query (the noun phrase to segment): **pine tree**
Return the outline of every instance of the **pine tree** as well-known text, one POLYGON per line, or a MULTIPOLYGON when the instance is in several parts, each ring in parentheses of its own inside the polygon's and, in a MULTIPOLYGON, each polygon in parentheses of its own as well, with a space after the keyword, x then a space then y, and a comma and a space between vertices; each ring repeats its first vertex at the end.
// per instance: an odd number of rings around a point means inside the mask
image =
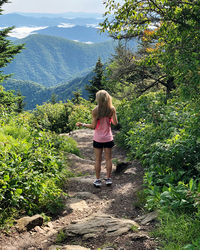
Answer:
POLYGON ((50 103, 52 104, 56 104, 57 100, 57 95, 54 93, 52 93, 50 103))
POLYGON ((72 92, 74 96, 72 99, 72 102, 75 104, 80 104, 81 100, 81 91, 79 90, 74 91, 72 92))
MULTIPOLYGON (((8 62, 9 64, 14 57, 14 56, 22 50, 24 46, 23 44, 19 45, 14 45, 11 41, 7 39, 8 35, 8 33, 15 27, 10 27, 2 30, 0 30, 0 68, 7 66, 8 62)), ((4 81, 6 78, 10 76, 11 75, 5 75, 0 69, 0 82, 4 81)), ((9 0, 1 0, 0 3, 0 15, 2 14, 3 8, 2 10, 2 5, 9 2, 9 0)))
POLYGON ((93 76, 92 80, 88 81, 91 83, 85 86, 86 89, 89 93, 89 99, 93 102, 94 102, 96 97, 96 93, 97 91, 102 89, 103 87, 102 78, 103 80, 103 65, 100 58, 99 58, 96 64, 94 71, 95 75, 93 76))
POLYGON ((20 91, 18 91, 16 99, 16 104, 17 106, 16 111, 17 113, 21 113, 23 111, 26 104, 24 102, 24 98, 26 97, 22 96, 22 95, 20 91))

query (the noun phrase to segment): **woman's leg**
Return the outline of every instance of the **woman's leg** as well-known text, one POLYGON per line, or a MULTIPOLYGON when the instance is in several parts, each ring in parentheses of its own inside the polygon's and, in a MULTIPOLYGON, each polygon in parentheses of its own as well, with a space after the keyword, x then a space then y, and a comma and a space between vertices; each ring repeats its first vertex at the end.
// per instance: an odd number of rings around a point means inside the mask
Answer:
POLYGON ((95 156, 95 165, 96 179, 100 179, 101 166, 102 156, 103 148, 94 148, 95 156))
POLYGON ((112 166, 112 148, 104 148, 106 163, 107 177, 107 178, 111 178, 112 166))

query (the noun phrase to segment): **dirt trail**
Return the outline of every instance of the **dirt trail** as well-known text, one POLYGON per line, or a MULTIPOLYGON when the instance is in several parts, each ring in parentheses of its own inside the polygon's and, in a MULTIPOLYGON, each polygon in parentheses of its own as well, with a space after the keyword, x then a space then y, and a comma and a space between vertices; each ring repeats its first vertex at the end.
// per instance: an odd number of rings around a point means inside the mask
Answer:
MULTIPOLYGON (((73 250, 77 249, 126 250, 135 250, 156 249, 156 243, 149 235, 149 231, 152 229, 153 223, 146 221, 141 217, 144 211, 137 206, 138 202, 137 193, 142 187, 143 173, 143 169, 137 161, 127 162, 125 152, 117 147, 113 147, 113 160, 119 165, 114 164, 112 177, 113 181, 112 186, 106 186, 104 182, 101 188, 95 188, 92 184, 95 177, 94 172, 94 158, 92 144, 92 139, 93 131, 88 129, 82 129, 71 132, 70 136, 76 140, 82 156, 81 158, 71 154, 68 157, 72 171, 81 176, 72 178, 66 183, 66 189, 70 196, 66 198, 66 205, 62 214, 47 224, 40 227, 38 226, 28 232, 18 233, 15 229, 11 234, 5 235, 0 235, 0 250, 33 250, 40 249, 44 250, 69 249, 73 250), (137 231, 135 225, 135 220, 139 225, 137 231)), ((104 179, 106 174, 105 167, 105 161, 103 161, 101 178, 104 179)))

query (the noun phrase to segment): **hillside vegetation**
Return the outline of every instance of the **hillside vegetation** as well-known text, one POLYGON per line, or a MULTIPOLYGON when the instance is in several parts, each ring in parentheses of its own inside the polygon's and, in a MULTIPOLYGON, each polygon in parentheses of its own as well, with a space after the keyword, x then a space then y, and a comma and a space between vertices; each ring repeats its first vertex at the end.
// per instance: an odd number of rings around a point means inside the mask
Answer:
POLYGON ((16 80, 28 80, 36 82, 46 87, 54 86, 59 83, 68 81, 75 77, 79 77, 90 71, 95 64, 98 58, 100 57, 104 63, 114 51, 114 44, 112 41, 98 44, 86 44, 70 41, 65 39, 42 35, 32 35, 27 38, 18 40, 16 43, 25 43, 25 48, 22 53, 18 54, 12 63, 5 68, 4 72, 7 74, 13 73, 16 80))
POLYGON ((139 204, 150 211, 155 210, 159 211, 159 222, 153 234, 160 242, 160 249, 171 250, 181 250, 186 249, 193 250, 200 249, 200 164, 200 142, 199 138, 200 132, 199 100, 200 92, 200 63, 198 59, 200 55, 199 45, 196 41, 200 38, 199 19, 199 1, 178 1, 174 0, 154 1, 132 1, 126 0, 121 4, 115 4, 115 1, 109 0, 106 3, 107 11, 101 27, 117 39, 122 38, 130 39, 136 37, 141 38, 139 49, 136 53, 122 46, 117 48, 108 70, 109 81, 106 85, 114 95, 125 97, 118 108, 118 113, 121 129, 118 135, 118 143, 128 150, 130 159, 139 159, 144 168, 144 190, 138 194, 139 204))
POLYGON ((57 214, 62 210, 64 204, 62 199, 66 195, 62 188, 67 178, 73 176, 68 169, 66 154, 68 152, 79 154, 75 141, 70 138, 63 138, 55 133, 68 132, 75 128, 76 121, 81 120, 89 121, 91 118, 91 111, 92 105, 86 101, 82 100, 78 105, 71 102, 52 104, 48 103, 39 107, 31 114, 27 112, 22 113, 18 106, 19 102, 19 98, 14 96, 11 92, 6 92, 1 88, 0 103, 1 107, 0 116, 0 136, 1 140, 0 147, 1 151, 0 160, 0 205, 0 220, 1 228, 12 224, 14 219, 24 214, 31 215, 37 213, 45 213, 50 216, 57 214))
POLYGON ((25 81, 13 79, 9 79, 5 81, 2 85, 4 86, 5 90, 9 90, 14 91, 15 94, 20 93, 24 98, 25 106, 25 110, 30 110, 34 109, 37 105, 42 105, 43 103, 51 101, 52 94, 53 95, 55 95, 56 101, 57 102, 61 101, 65 102, 66 100, 71 99, 74 95, 73 96, 73 91, 80 91, 82 97, 87 99, 88 98, 88 94, 86 90, 85 89, 86 84, 89 84, 89 79, 90 81, 93 75, 93 72, 89 72, 86 76, 78 78, 75 78, 74 80, 61 84, 59 84, 53 87, 45 87, 40 84, 30 81, 25 81))

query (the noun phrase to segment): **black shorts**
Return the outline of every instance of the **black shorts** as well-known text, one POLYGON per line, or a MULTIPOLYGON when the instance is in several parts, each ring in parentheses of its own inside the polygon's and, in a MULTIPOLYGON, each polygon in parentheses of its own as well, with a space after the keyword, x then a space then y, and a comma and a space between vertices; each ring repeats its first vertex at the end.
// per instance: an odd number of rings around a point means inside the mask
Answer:
POLYGON ((114 145, 114 141, 104 142, 104 143, 93 141, 93 147, 96 148, 112 148, 114 145))

